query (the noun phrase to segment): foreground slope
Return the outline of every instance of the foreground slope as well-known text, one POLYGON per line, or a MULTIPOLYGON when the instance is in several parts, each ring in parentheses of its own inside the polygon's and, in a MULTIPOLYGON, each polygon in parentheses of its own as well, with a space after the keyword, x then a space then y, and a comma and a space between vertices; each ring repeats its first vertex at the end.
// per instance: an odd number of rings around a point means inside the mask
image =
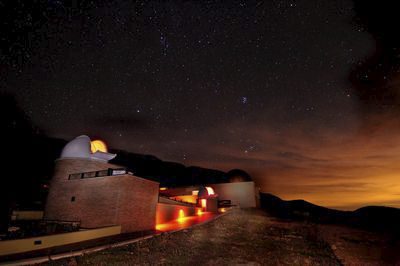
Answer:
POLYGON ((145 264, 190 265, 233 265, 238 264, 269 265, 340 265, 330 246, 322 240, 313 226, 302 223, 294 223, 280 222, 268 216, 263 212, 258 210, 243 210, 237 209, 220 218, 209 223, 186 230, 170 234, 165 234, 137 243, 128 246, 106 250, 101 252, 50 263, 50 265, 65 265, 71 263, 81 265, 122 265, 145 264))

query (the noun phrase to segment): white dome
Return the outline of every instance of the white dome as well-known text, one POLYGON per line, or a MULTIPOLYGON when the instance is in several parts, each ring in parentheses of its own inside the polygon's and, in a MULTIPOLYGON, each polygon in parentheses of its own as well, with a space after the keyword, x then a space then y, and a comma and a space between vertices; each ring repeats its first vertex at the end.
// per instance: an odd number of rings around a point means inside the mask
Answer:
POLYGON ((61 158, 90 158, 91 151, 90 150, 90 145, 91 141, 89 137, 85 135, 82 135, 77 137, 68 143, 67 144, 63 149, 61 154, 61 158))
POLYGON ((115 154, 101 152, 98 152, 98 151, 93 154, 91 151, 91 141, 89 137, 85 135, 82 135, 77 137, 65 145, 65 146, 62 151, 60 158, 79 158, 94 159, 103 161, 107 161, 112 159, 117 155, 115 154))

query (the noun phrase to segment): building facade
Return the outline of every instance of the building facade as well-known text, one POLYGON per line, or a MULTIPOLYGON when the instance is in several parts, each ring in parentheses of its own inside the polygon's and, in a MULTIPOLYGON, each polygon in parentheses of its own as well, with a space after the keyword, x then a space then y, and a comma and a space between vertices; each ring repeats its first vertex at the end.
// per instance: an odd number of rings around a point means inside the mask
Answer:
POLYGON ((159 188, 159 183, 154 181, 139 177, 134 175, 121 166, 107 162, 117 155, 108 153, 105 144, 98 140, 92 142, 88 136, 79 136, 65 146, 60 157, 56 162, 54 174, 51 183, 44 213, 44 219, 49 222, 78 223, 81 228, 96 228, 117 225, 121 225, 121 233, 154 230, 160 224, 190 216, 200 215, 205 212, 216 213, 228 206, 251 207, 257 207, 255 183, 247 179, 237 178, 237 172, 229 183, 210 184, 206 186, 171 188, 159 188))
POLYGON ((44 220, 79 222, 82 228, 94 228, 113 225, 122 225, 121 232, 127 232, 151 230, 155 229, 155 218, 158 199, 159 183, 135 176, 127 172, 119 166, 107 163, 107 160, 84 156, 83 148, 76 146, 83 145, 89 147, 90 139, 81 137, 76 145, 68 145, 64 148, 61 158, 56 161, 54 176, 51 182, 44 215, 44 220), (78 155, 65 149, 70 149, 78 151, 78 155))

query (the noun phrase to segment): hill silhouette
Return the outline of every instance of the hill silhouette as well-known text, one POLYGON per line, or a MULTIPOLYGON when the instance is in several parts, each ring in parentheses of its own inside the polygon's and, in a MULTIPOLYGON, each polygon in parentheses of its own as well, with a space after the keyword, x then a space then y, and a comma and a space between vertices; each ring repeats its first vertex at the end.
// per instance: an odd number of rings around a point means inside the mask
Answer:
POLYGON ((268 193, 260 193, 260 204, 262 209, 274 216, 284 219, 309 221, 309 222, 325 224, 340 224, 359 228, 372 231, 376 231, 394 234, 400 237, 400 209, 396 208, 379 206, 369 206, 360 208, 354 211, 342 211, 319 206, 303 200, 293 200, 287 201, 283 200, 278 197, 268 193))
POLYGON ((155 156, 151 155, 139 154, 115 149, 110 151, 117 154, 116 158, 109 162, 126 167, 137 176, 160 182, 160 186, 169 187, 189 186, 202 185, 212 183, 221 183, 228 182, 229 178, 226 173, 218 170, 205 168, 194 166, 186 166, 180 163, 165 161, 161 160, 155 156))

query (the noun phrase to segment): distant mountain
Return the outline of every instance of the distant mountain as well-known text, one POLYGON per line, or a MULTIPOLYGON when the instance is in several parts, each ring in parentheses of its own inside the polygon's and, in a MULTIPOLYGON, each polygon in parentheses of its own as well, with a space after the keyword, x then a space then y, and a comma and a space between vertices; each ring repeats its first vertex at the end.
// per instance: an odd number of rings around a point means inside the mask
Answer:
POLYGON ((159 182, 160 186, 173 187, 199 185, 213 183, 220 183, 227 182, 229 179, 225 172, 213 169, 209 169, 195 166, 186 167, 185 165, 175 162, 163 161, 152 155, 146 155, 117 150, 112 150, 110 151, 117 154, 116 158, 109 162, 126 167, 136 175, 145 178, 159 182))
POLYGON ((375 206, 370 206, 361 208, 354 211, 343 211, 322 207, 303 200, 295 200, 287 201, 283 200, 278 197, 268 193, 260 193, 260 207, 270 214, 279 218, 285 219, 302 220, 316 223, 329 224, 341 224, 373 231, 378 231, 396 234, 400 236, 400 209, 396 208, 375 206))

